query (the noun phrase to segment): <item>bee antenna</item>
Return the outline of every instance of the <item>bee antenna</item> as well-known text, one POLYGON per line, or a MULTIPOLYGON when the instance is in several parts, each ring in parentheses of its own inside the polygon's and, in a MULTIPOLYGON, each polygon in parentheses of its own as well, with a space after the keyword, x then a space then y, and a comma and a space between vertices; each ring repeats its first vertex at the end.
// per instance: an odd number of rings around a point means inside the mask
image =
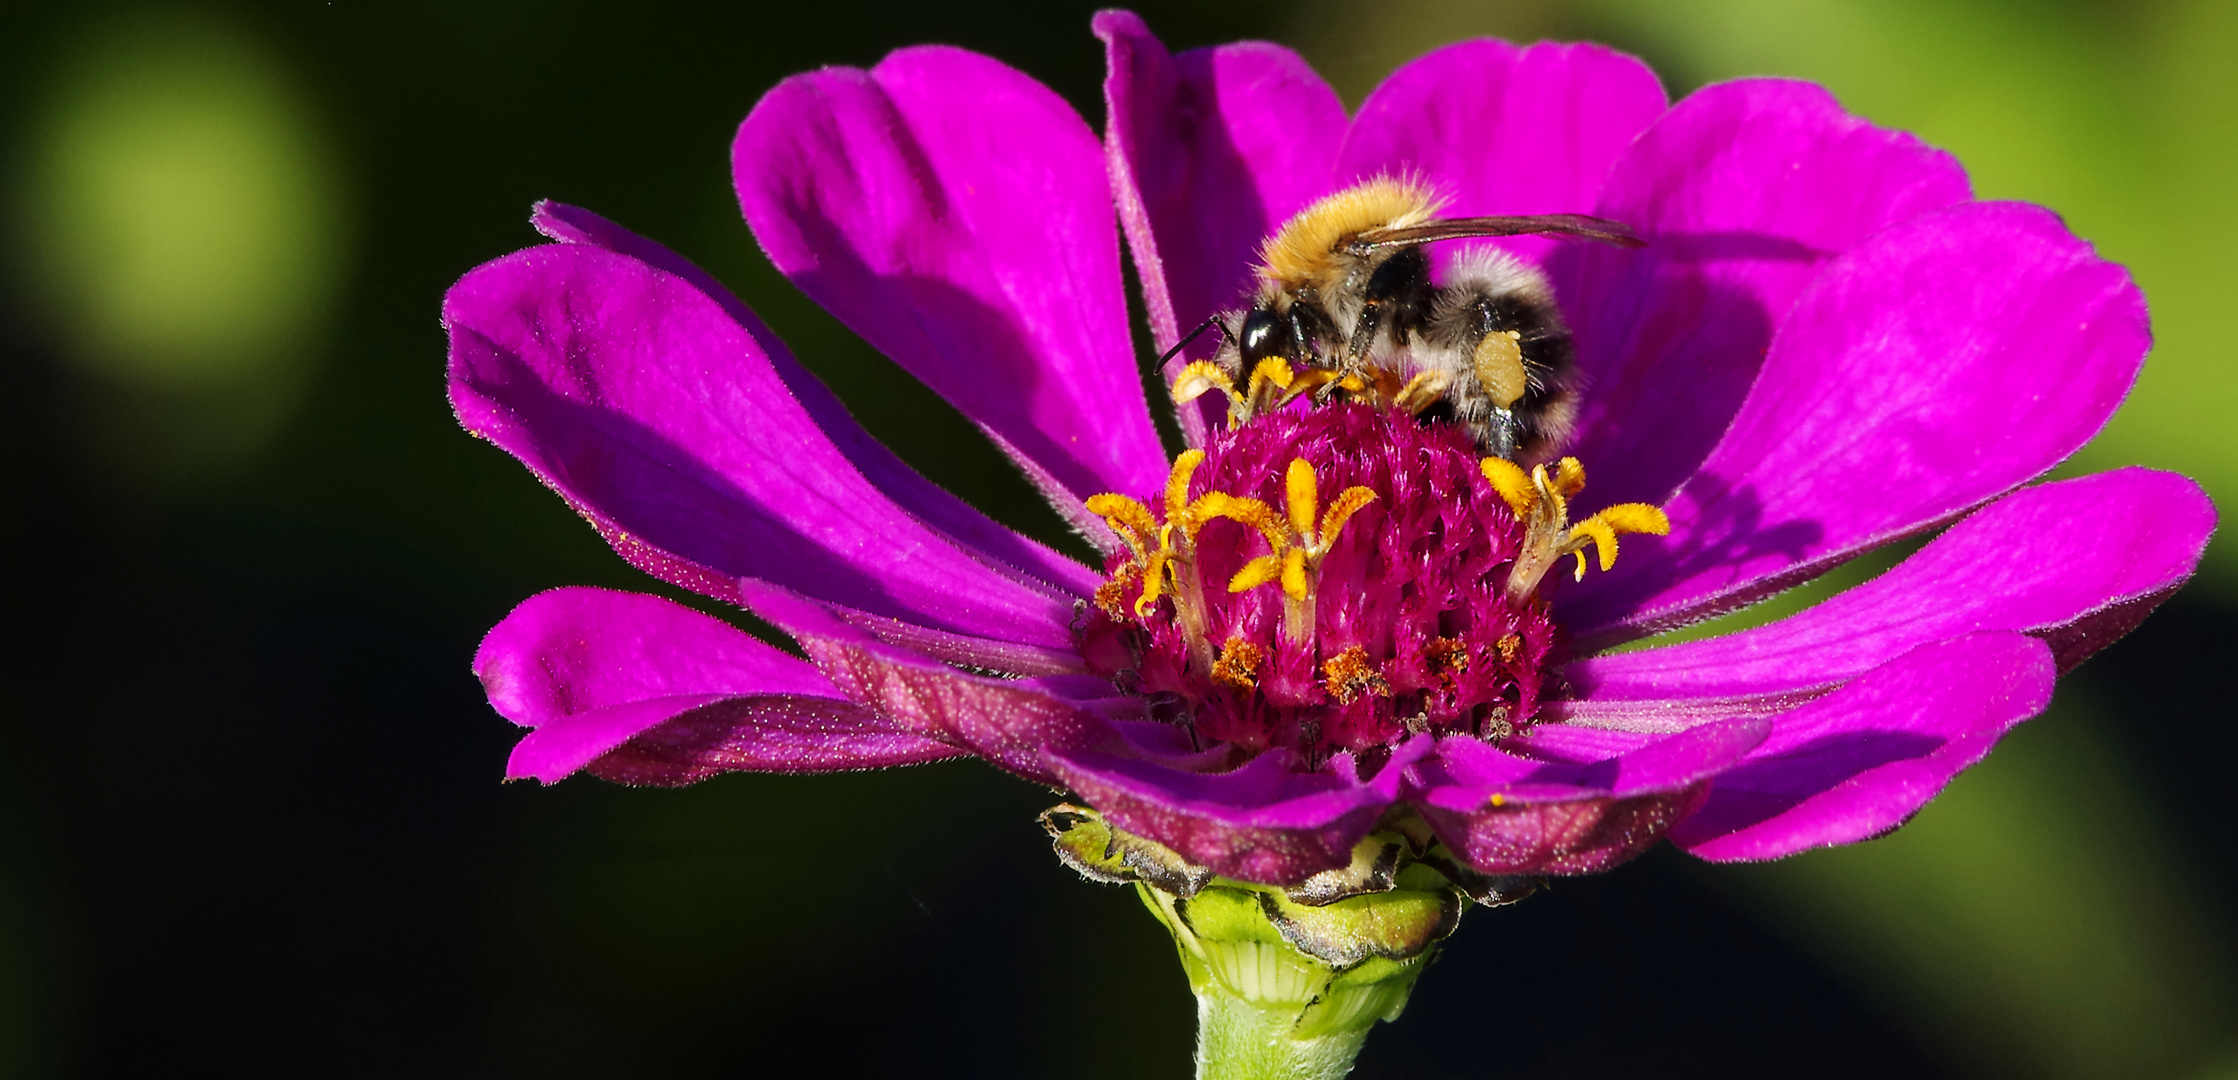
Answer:
POLYGON ((1171 348, 1157 358, 1152 366, 1152 370, 1162 370, 1166 363, 1210 329, 1218 329, 1226 342, 1234 344, 1234 335, 1220 320, 1219 316, 1215 315, 1208 318, 1175 343, 1171 348))

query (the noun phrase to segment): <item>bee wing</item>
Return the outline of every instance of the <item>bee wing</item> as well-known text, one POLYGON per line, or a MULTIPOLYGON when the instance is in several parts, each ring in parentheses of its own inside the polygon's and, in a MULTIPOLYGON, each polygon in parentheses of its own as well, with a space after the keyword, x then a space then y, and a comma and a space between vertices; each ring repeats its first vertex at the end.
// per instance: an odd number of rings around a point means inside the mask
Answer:
POLYGON ((1346 246, 1349 251, 1360 254, 1379 248, 1464 238, 1541 234, 1574 236, 1625 247, 1641 247, 1646 245, 1625 223, 1585 215, 1556 214, 1552 215, 1457 218, 1444 219, 1405 228, 1368 230, 1355 235, 1346 246))

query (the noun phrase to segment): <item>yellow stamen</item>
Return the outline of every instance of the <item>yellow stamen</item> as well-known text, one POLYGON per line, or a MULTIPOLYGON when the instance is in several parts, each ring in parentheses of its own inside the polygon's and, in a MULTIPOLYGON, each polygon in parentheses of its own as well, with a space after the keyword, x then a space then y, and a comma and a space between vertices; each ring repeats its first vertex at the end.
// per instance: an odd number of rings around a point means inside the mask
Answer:
POLYGON ((1323 515, 1318 538, 1320 547, 1324 550, 1334 544, 1337 535, 1352 515, 1376 499, 1375 492, 1363 486, 1354 486, 1343 491, 1323 515))
MULTIPOLYGON (((1613 567, 1618 551, 1617 536, 1629 533, 1661 536, 1669 533, 1669 519, 1661 509, 1647 504, 1629 503, 1606 508, 1571 528, 1571 543, 1590 542, 1597 552, 1600 568, 1605 572, 1613 567)), ((1582 580, 1586 568, 1582 545, 1576 552, 1578 558, 1577 579, 1582 580)))
POLYGON ((1292 548, 1285 552, 1281 575, 1282 586, 1286 595, 1293 600, 1304 601, 1310 597, 1311 591, 1307 573, 1307 552, 1299 548, 1292 548))
POLYGON ((1566 520, 1567 508, 1567 495, 1573 492, 1564 492, 1550 476, 1544 464, 1534 465, 1531 471, 1531 480, 1538 499, 1537 513, 1542 516, 1550 517, 1558 521, 1566 520))
POLYGON ((1395 406, 1411 415, 1418 414, 1443 399, 1449 386, 1449 378, 1441 372, 1423 371, 1416 374, 1391 397, 1395 406))
POLYGON ((1287 535, 1282 522, 1267 504, 1257 499, 1234 496, 1224 492, 1214 491, 1202 497, 1190 506, 1187 515, 1198 528, 1216 517, 1235 521, 1261 533, 1276 553, 1288 546, 1287 535))
POLYGON ((1171 395, 1176 404, 1186 403, 1214 390, 1219 390, 1232 401, 1236 396, 1233 382, 1221 368, 1209 361, 1200 360, 1189 363, 1176 377, 1171 385, 1171 395))
POLYGON ((1133 558, 1115 575, 1115 581, 1127 577, 1135 567, 1140 567, 1141 591, 1132 607, 1136 617, 1150 618, 1160 600, 1167 596, 1170 582, 1175 614, 1189 642, 1193 659, 1207 668, 1212 662, 1210 644, 1204 640, 1204 605, 1192 542, 1201 523, 1186 495, 1194 473, 1206 458, 1202 450, 1191 449, 1176 457, 1162 495, 1164 522, 1158 522, 1140 501, 1108 492, 1091 497, 1085 505, 1092 512, 1102 516, 1128 548, 1133 558))
MULTIPOLYGON (((1177 456, 1164 490, 1164 506, 1167 522, 1170 526, 1184 520, 1187 503, 1187 490, 1194 472, 1205 459, 1207 453, 1200 449, 1189 449, 1177 456)), ((1187 533, 1193 537, 1195 529, 1189 528, 1187 533)))
POLYGON ((1565 497, 1573 496, 1585 487, 1585 472, 1579 460, 1573 457, 1564 457, 1557 462, 1553 482, 1553 488, 1565 497))
POLYGON ((1119 494, 1105 493, 1090 497, 1085 503, 1086 510, 1104 519, 1138 561, 1146 559, 1151 538, 1157 533, 1157 526, 1148 509, 1136 500, 1119 494))
POLYGON ((1250 376, 1250 391, 1255 394, 1263 383, 1271 383, 1277 387, 1287 389, 1293 381, 1295 376, 1292 367, 1285 359, 1270 357, 1259 362, 1254 368, 1250 376))
POLYGON ((1482 460, 1480 467, 1482 473, 1519 519, 1527 519, 1537 499, 1537 491, 1532 482, 1531 475, 1513 462, 1500 457, 1489 457, 1482 460))
POLYGON ((1285 478, 1286 501, 1290 526, 1295 534, 1306 539, 1310 544, 1318 508, 1317 479, 1312 465, 1303 458, 1294 458, 1288 467, 1285 478))
POLYGON ((1251 559, 1232 577, 1228 585, 1228 591, 1232 593, 1243 592, 1275 580, 1283 574, 1284 562, 1281 556, 1271 554, 1251 559))
MULTIPOLYGON (((1572 542, 1587 541, 1597 550, 1601 570, 1605 572, 1613 566, 1617 553, 1616 531, 1608 524, 1597 516, 1578 523, 1572 527, 1570 534, 1572 542)), ((1577 557, 1575 579, 1582 581, 1586 571, 1585 551, 1581 545, 1574 553, 1577 557)))
POLYGON ((1152 553, 1146 560, 1142 575, 1142 592, 1133 606, 1136 616, 1148 618, 1163 594, 1167 569, 1173 561, 1168 551, 1162 549, 1152 553))
POLYGON ((1670 530, 1670 520, 1663 510, 1653 505, 1641 503, 1625 503, 1611 506, 1600 511, 1593 517, 1607 522, 1618 533, 1646 534, 1660 536, 1667 535, 1670 530))
POLYGON ((1614 567, 1620 534, 1666 535, 1670 528, 1668 516, 1658 507, 1641 503, 1618 504, 1573 524, 1567 520, 1568 499, 1585 488, 1585 471, 1578 459, 1566 457, 1556 462, 1551 473, 1545 464, 1536 465, 1527 473, 1515 463, 1499 458, 1483 458, 1479 468, 1493 488, 1525 524, 1525 536, 1510 571, 1508 593, 1519 601, 1532 595, 1549 569, 1565 556, 1575 556, 1574 578, 1582 581, 1588 566, 1586 549, 1592 549, 1603 572, 1614 567))

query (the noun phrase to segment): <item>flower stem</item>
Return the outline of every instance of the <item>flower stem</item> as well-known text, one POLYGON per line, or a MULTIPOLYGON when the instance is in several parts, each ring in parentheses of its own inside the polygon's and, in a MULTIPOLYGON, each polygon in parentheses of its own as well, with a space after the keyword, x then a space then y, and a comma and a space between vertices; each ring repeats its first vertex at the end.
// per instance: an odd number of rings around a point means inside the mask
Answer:
POLYGON ((1296 1010, 1273 1009, 1218 992, 1197 996, 1198 1015, 1197 1080, 1334 1080, 1348 1074, 1369 1033, 1368 1026, 1340 1029, 1316 1036, 1294 1036, 1296 1010))

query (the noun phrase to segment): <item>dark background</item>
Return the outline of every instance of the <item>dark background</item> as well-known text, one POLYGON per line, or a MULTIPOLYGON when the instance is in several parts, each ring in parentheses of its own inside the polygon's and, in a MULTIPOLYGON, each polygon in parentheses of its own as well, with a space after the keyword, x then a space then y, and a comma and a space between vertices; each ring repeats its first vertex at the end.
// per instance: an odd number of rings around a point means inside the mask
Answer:
MULTIPOLYGON (((1128 891, 1080 882, 1057 864, 1032 819, 1050 796, 974 762, 829 777, 731 776, 679 791, 498 782, 515 730, 488 710, 467 665, 480 634, 527 594, 563 583, 653 589, 509 458, 457 430, 443 398, 439 296, 467 268, 534 241, 526 210, 543 196, 583 204, 674 246, 733 285, 880 434, 927 473, 1010 523, 1061 543, 1057 523, 971 428, 786 287, 738 221, 726 171, 729 136, 760 93, 789 73, 933 40, 987 51, 1050 83, 1099 123, 1101 56, 1082 5, 833 2, 810 5, 251 3, 158 9, 46 2, 0 13, 0 119, 11 227, 8 302, 0 312, 0 1075, 112 1077, 203 1066, 238 1076, 1186 1076, 1192 1008, 1169 942, 1128 891), (120 71, 158 70, 172 48, 203 49, 289 95, 277 114, 318 207, 270 244, 308 244, 260 290, 302 316, 212 362, 101 338, 52 245, 66 215, 41 163, 67 156, 71 96, 120 71)), ((2232 659, 2238 616, 2220 569, 2062 686, 2060 702, 1895 839, 1762 868, 1707 868, 1666 850, 1504 910, 1472 912, 1401 1020, 1373 1035, 1356 1076, 2234 1076, 2227 936, 2238 923, 2232 659)), ((1161 2, 1141 10, 1174 48, 1256 36, 1302 43, 1353 97, 1399 58, 1343 46, 1348 9, 1161 2)), ((1678 92, 1739 62, 1608 5, 1519 7, 1519 32, 1600 33, 1655 60, 1678 92)), ((1423 45, 1483 27, 1464 5, 1417 4, 1423 45)), ((2222 457, 2145 456, 2135 439, 2094 456, 2211 472, 2222 457)), ((217 203, 187 191, 154 220, 185 220, 217 203)), ((178 255, 195 274, 224 262, 223 240, 178 255)))

